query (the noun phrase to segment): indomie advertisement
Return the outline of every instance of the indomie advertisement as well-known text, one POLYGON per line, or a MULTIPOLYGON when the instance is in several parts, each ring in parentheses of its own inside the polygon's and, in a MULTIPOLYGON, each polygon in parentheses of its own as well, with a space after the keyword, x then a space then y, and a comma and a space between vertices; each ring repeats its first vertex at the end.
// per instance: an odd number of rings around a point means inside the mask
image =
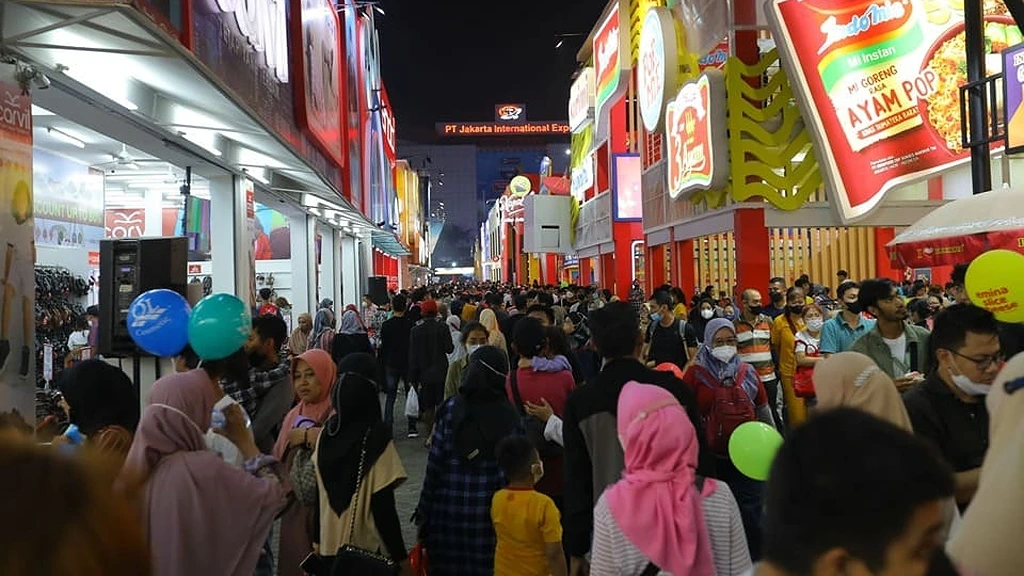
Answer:
MULTIPOLYGON (((952 0, 772 0, 767 8, 783 55, 781 59, 793 81, 794 89, 814 135, 830 199, 844 224, 868 214, 890 189, 939 172, 969 160, 969 151, 962 148, 959 89, 966 81, 963 2, 952 0)), ((1008 36, 1017 28, 1000 0, 984 0, 986 45, 989 54, 997 54, 1008 46, 1008 36)), ((1001 71, 998 58, 988 60, 997 62, 989 74, 1001 71)))
POLYGON ((668 192, 671 199, 686 198, 695 191, 720 188, 727 183, 728 173, 724 75, 718 70, 708 70, 696 80, 683 85, 675 99, 668 104, 665 115, 668 168, 668 192))

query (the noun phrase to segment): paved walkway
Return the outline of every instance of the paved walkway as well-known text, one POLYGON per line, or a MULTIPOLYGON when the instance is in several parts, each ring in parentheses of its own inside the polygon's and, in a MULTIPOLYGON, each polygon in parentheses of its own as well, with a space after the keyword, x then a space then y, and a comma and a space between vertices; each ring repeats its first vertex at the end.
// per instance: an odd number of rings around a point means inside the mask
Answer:
POLYGON ((416 542, 416 529, 411 520, 412 515, 418 503, 425 471, 428 450, 423 445, 427 432, 423 423, 419 425, 420 437, 416 439, 407 439, 407 425, 404 417, 405 395, 400 393, 397 400, 395 409, 396 419, 394 434, 395 444, 409 479, 396 490, 396 508, 402 525, 404 538, 407 548, 412 548, 416 542))

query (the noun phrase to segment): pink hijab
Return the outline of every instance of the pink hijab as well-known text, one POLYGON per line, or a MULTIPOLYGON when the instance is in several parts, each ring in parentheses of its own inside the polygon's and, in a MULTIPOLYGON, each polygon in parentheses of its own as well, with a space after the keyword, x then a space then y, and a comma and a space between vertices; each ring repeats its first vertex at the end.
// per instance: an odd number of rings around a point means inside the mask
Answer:
POLYGON ((204 433, 210 427, 212 409, 217 399, 213 382, 203 369, 163 377, 154 384, 125 463, 125 470, 130 474, 141 473, 146 480, 143 516, 153 555, 154 576, 177 576, 183 574, 214 574, 226 576, 251 576, 273 521, 286 504, 286 493, 275 481, 255 477, 228 464, 215 453, 206 449, 204 433))
POLYGON ((283 461, 284 454, 288 446, 288 436, 293 427, 298 416, 308 417, 322 426, 332 411, 330 396, 337 376, 337 367, 329 353, 319 349, 312 349, 292 359, 291 368, 293 383, 295 380, 294 375, 298 361, 302 360, 309 364, 321 386, 321 394, 316 403, 308 403, 301 401, 286 414, 280 432, 273 449, 273 456, 283 461))
MULTIPOLYGON (((671 393, 658 386, 629 382, 623 388, 618 401, 618 434, 624 448, 625 468, 622 479, 607 489, 606 497, 610 512, 628 540, 661 569, 674 574, 697 576, 715 576, 715 567, 702 507, 701 496, 695 485, 698 445, 696 433, 685 411, 671 393)), ((704 483, 704 492, 707 496, 715 490, 714 482, 709 479, 704 483)))

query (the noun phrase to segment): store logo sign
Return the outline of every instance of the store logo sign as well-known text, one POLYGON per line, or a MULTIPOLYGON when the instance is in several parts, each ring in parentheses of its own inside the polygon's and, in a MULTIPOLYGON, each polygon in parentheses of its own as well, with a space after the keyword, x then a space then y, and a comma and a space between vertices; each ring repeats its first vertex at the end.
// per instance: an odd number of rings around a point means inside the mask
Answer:
POLYGON ((846 39, 853 38, 869 31, 874 27, 890 21, 902 19, 907 13, 904 0, 885 0, 884 4, 872 4, 861 14, 851 15, 850 20, 841 24, 834 15, 823 22, 820 29, 825 36, 822 46, 818 49, 818 55, 822 54, 831 46, 846 39))
POLYGON ((509 190, 512 195, 517 198, 521 198, 526 195, 529 194, 532 188, 532 182, 525 176, 520 175, 513 177, 509 185, 509 190))
POLYGON ((727 139, 725 123, 725 97, 724 76, 718 70, 709 70, 701 75, 698 80, 684 84, 675 99, 668 104, 665 115, 668 164, 668 192, 671 199, 686 198, 695 191, 722 188, 727 182, 728 174, 727 139))
POLYGON ((495 107, 495 122, 521 122, 526 120, 525 113, 525 106, 521 104, 500 104, 495 107))
POLYGON ((677 48, 675 23, 671 13, 667 8, 653 7, 648 10, 641 31, 639 48, 638 95, 640 111, 644 126, 648 132, 658 132, 662 127, 665 102, 669 99, 676 88, 678 80, 677 48))
MULTIPOLYGON (((392 160, 395 156, 396 148, 396 121, 389 103, 385 103, 381 108, 381 125, 384 137, 385 148, 387 153, 392 160)), ((385 102, 387 102, 386 95, 385 102)))
POLYGON ((570 193, 575 198, 582 204, 585 200, 586 191, 594 186, 594 156, 591 154, 586 156, 580 166, 573 168, 571 172, 570 193))
POLYGON ((247 40, 251 48, 262 55, 266 67, 271 70, 277 80, 283 84, 289 81, 288 41, 285 0, 215 0, 221 12, 233 15, 239 31, 247 40))
POLYGON ((28 96, 23 96, 12 90, 5 90, 3 98, 0 101, 0 121, 15 132, 24 135, 32 134, 32 118, 30 108, 30 102, 28 96))
POLYGON ((570 130, 575 132, 592 118, 595 96, 595 71, 593 67, 585 67, 571 87, 568 118, 570 130))
POLYGON ((593 49, 595 64, 596 88, 595 114, 599 125, 603 109, 624 87, 622 80, 623 73, 628 70, 628 59, 622 56, 628 53, 628 41, 621 32, 620 19, 621 11, 621 0, 614 4, 611 11, 599 28, 593 42, 593 49))

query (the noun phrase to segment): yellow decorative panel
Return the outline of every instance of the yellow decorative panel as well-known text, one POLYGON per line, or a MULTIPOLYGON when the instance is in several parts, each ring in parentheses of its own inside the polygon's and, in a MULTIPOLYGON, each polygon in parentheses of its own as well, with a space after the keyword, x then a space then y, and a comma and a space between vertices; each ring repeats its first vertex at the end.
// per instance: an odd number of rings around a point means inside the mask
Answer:
MULTIPOLYGON (((757 65, 749 66, 734 56, 729 59, 725 68, 726 78, 731 182, 729 194, 736 203, 762 198, 779 209, 796 210, 806 203, 822 184, 822 179, 809 134, 794 99, 788 77, 779 65, 777 50, 763 54, 757 65)), ((724 198, 706 194, 697 200, 724 203, 724 198)))

